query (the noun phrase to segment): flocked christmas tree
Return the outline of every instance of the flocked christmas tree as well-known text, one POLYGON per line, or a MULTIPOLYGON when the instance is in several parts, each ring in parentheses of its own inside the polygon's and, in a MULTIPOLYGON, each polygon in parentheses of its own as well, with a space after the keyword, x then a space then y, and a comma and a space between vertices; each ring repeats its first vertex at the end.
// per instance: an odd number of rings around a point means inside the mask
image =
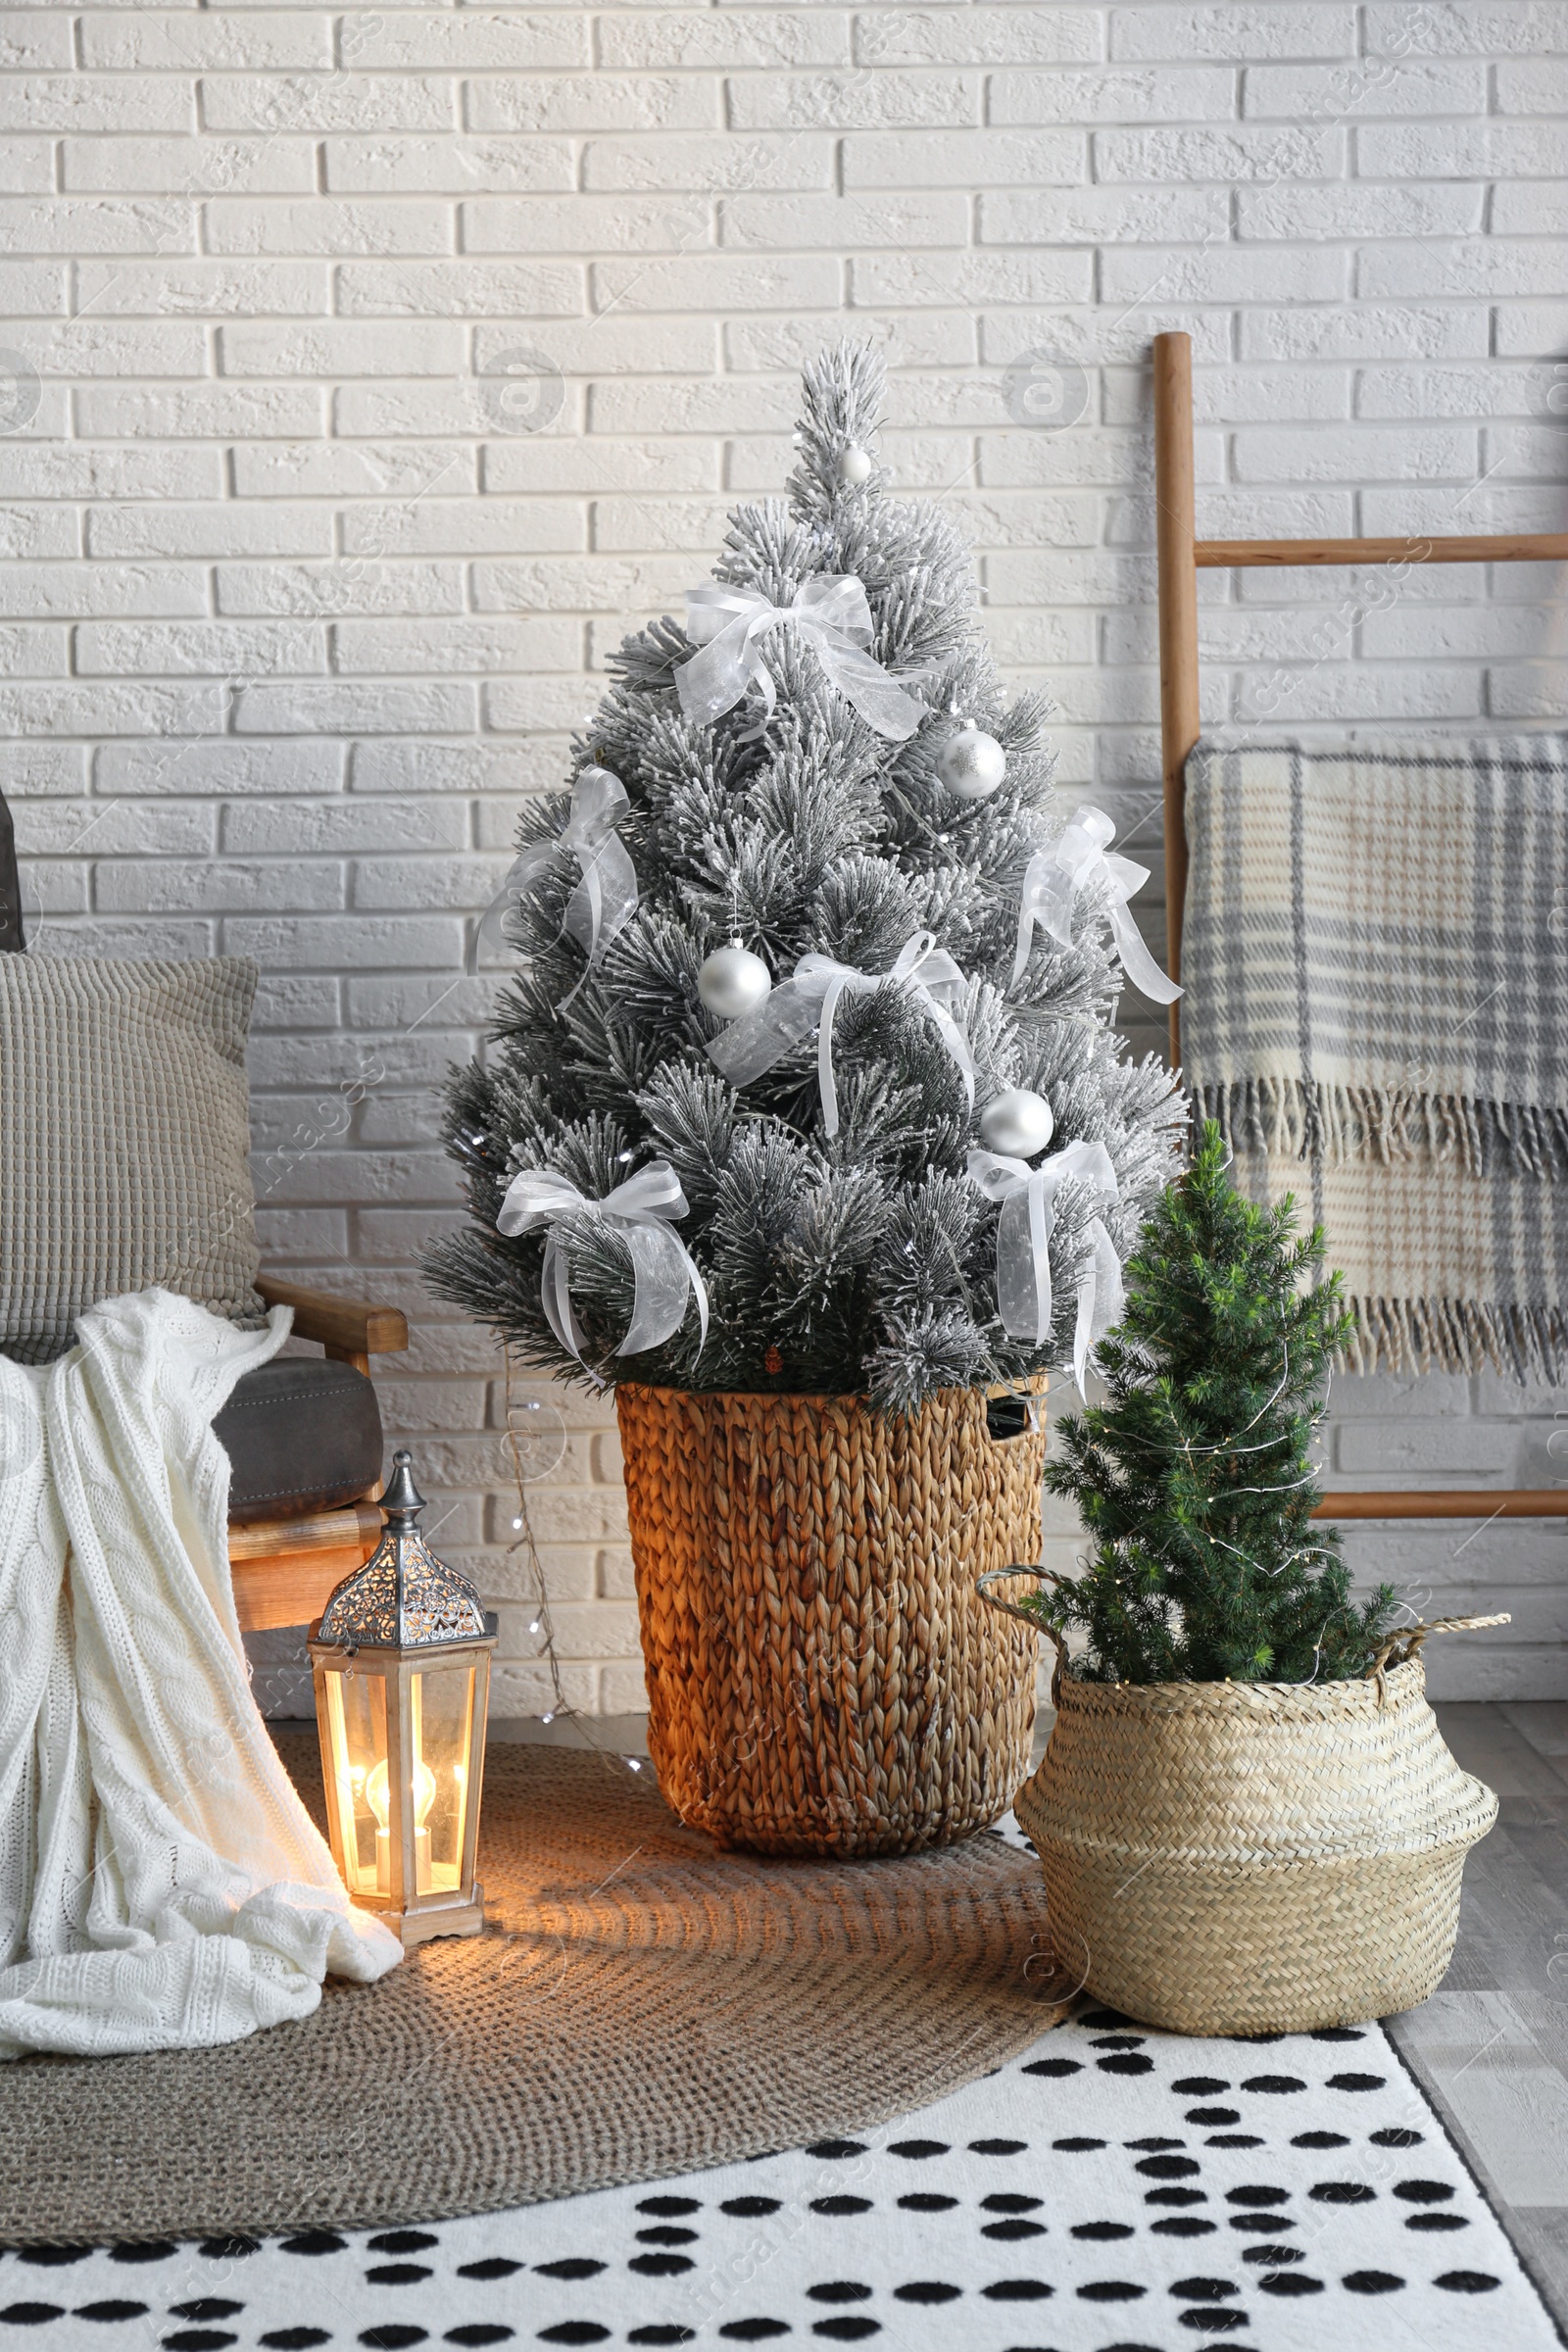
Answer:
POLYGON ((1323 1231, 1294 1240, 1294 1203, 1264 1211, 1232 1189, 1220 1128, 1207 1123, 1197 1158, 1159 1201, 1128 1265, 1125 1319, 1099 1351, 1107 1402, 1061 1423, 1062 1456, 1047 1466, 1047 1489, 1076 1501, 1096 1548, 1081 1579, 1052 1578, 1050 1592, 1024 1605, 1054 1635, 1084 1638, 1073 1671, 1082 1679, 1113 1682, 1338 1680, 1366 1674, 1396 1600, 1385 1585, 1357 1609, 1336 1531, 1310 1519, 1321 1495, 1308 1455, 1333 1355, 1351 1330, 1337 1273, 1322 1282, 1323 1231))
POLYGON ((521 963, 500 997, 488 1060, 455 1075, 445 1133, 466 1180, 470 1219, 427 1260, 431 1282, 550 1370, 690 1389, 860 1393, 903 1410, 938 1388, 1020 1377, 1086 1347, 1119 1304, 1119 1258, 1172 1163, 1183 1106, 1158 1063, 1131 1064, 1110 1026, 1124 961, 1156 994, 1161 984, 1124 909, 1141 870, 1104 854, 1109 820, 1055 808, 1038 700, 1005 701, 979 624, 973 567, 954 525, 933 503, 893 500, 874 451, 884 385, 869 350, 841 345, 808 367, 789 500, 738 508, 714 578, 690 596, 685 627, 666 617, 623 643, 612 688, 573 753, 573 790, 529 805, 498 929, 521 963))

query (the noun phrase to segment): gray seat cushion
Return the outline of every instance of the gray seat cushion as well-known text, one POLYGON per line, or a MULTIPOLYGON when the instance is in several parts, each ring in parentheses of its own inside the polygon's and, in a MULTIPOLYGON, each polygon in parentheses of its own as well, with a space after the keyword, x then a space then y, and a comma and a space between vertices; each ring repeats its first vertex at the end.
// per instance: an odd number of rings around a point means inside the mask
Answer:
POLYGON ((231 1462, 230 1517, 234 1522, 290 1518, 348 1502, 377 1484, 382 1472, 383 1440, 378 1404, 371 1382, 351 1365, 325 1358, 276 1358, 242 1377, 213 1426, 231 1462))
POLYGON ((0 794, 0 952, 21 952, 24 949, 20 879, 15 847, 13 820, 4 797, 0 794))

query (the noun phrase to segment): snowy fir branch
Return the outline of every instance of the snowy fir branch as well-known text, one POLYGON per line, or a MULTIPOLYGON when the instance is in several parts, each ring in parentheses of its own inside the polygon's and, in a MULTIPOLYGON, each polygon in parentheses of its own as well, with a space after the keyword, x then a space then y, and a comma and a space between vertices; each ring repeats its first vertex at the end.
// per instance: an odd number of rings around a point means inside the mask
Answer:
MULTIPOLYGON (((878 732, 835 685, 808 630, 775 626, 760 643, 775 704, 753 691, 710 724, 685 713, 675 675, 697 649, 682 624, 666 616, 624 641, 601 709, 573 747, 573 777, 608 768, 628 798, 614 830, 635 871, 636 909, 590 957, 569 912, 583 868, 566 848, 542 852, 504 918, 519 966, 500 992, 485 1058, 452 1076, 444 1137, 465 1177, 469 1218, 425 1260, 435 1291, 496 1327, 524 1359, 566 1377, 718 1390, 860 1394, 902 1412, 939 1389, 1019 1379, 1063 1359, 1097 1217, 1124 1255, 1180 1151, 1186 1104, 1155 1059, 1133 1065, 1110 1025, 1121 982, 1102 887, 1078 893, 1070 949, 1036 926, 1026 968, 1013 980, 1023 868, 1063 830, 1038 698, 1005 699, 980 624, 973 564, 953 523, 929 502, 894 499, 873 450, 885 395, 881 362, 868 348, 841 343, 808 366, 788 499, 736 510, 714 578, 787 608, 806 582, 854 574, 870 605, 872 657, 926 715, 906 741, 878 732), (1057 1192, 1049 1252, 1054 1310, 1045 1345, 1007 1335, 997 1309, 997 1208, 965 1175, 986 1106, 1019 1087, 1050 1103, 1056 1149, 1077 1139, 1105 1146, 1119 1191, 1069 1178, 1057 1192), (739 1088, 720 1075, 707 1050, 727 1028, 698 993, 705 959, 735 942, 762 960, 776 992, 812 952, 882 981, 842 997, 832 1030, 839 1125, 828 1133, 811 1035, 739 1088), (672 1227, 706 1281, 710 1312, 704 1344, 694 1293, 672 1337, 622 1356, 637 1289, 634 1236, 593 1204, 659 1159, 673 1167, 688 1206, 672 1227), (523 1169, 564 1176, 587 1203, 555 1228, 581 1346, 579 1360, 545 1308, 545 1228, 505 1236, 496 1225, 510 1183, 523 1169), (929 933, 962 975, 951 1009, 972 1054, 976 1099, 920 999, 888 974, 908 941, 929 933), (942 778, 944 751, 966 728, 984 729, 1005 754, 1004 775, 988 797, 960 799, 942 778)), ((529 803, 518 848, 557 842, 572 811, 569 791, 529 803)))

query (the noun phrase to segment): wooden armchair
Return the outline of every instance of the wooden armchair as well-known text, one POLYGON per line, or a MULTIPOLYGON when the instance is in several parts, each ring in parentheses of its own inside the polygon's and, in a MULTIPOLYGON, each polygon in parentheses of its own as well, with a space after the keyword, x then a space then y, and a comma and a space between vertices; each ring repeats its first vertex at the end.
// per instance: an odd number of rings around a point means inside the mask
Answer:
MULTIPOLYGON (((325 1357, 347 1368, 342 1379, 321 1379, 314 1359, 278 1358, 244 1375, 213 1425, 231 1462, 229 1545, 237 1617, 246 1632, 296 1626, 318 1618, 335 1584, 367 1560, 379 1539, 383 1520, 372 1499, 381 1490, 382 1437, 379 1412, 368 1379, 370 1356, 408 1348, 406 1316, 394 1307, 352 1302, 264 1274, 254 1284, 265 1303, 293 1307, 293 1336, 320 1345, 325 1357)), ((11 812, 0 793, 0 957, 26 953, 20 883, 11 812)))
MULTIPOLYGON (((318 1617, 334 1586, 368 1557, 380 1537, 383 1519, 371 1496, 379 1491, 379 1481, 359 1499, 330 1509, 276 1519, 244 1518, 230 1524, 229 1544, 236 1608, 242 1630, 255 1631, 305 1624, 318 1617)), ((398 1308, 348 1301, 263 1274, 255 1286, 268 1304, 286 1304, 294 1308, 293 1335, 321 1346, 325 1356, 368 1376, 370 1356, 403 1351, 409 1345, 407 1320, 398 1308)))

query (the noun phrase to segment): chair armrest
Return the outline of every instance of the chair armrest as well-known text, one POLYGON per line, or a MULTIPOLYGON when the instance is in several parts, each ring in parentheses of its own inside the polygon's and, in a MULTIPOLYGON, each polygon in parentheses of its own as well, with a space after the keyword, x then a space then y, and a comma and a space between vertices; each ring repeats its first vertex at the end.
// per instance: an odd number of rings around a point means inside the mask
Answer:
POLYGON ((293 1331, 295 1336, 323 1345, 330 1352, 349 1357, 406 1350, 410 1343, 405 1313, 394 1307, 346 1300, 261 1273, 254 1286, 268 1304, 287 1304, 294 1309, 293 1331))

